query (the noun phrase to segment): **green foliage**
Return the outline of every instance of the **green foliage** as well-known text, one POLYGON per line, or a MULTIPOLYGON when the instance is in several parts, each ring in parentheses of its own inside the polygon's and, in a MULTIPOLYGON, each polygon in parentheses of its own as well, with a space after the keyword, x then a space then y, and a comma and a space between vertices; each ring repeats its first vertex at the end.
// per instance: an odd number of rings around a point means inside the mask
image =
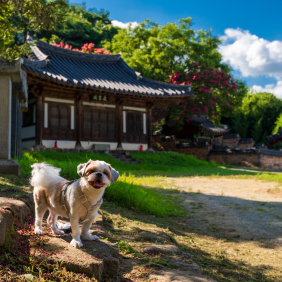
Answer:
POLYGON ((112 41, 105 44, 105 49, 115 54, 121 52, 123 59, 135 70, 140 72, 146 77, 161 81, 166 81, 173 72, 184 73, 187 69, 187 62, 197 62, 201 65, 206 65, 210 67, 220 68, 228 73, 230 70, 229 66, 221 62, 222 57, 217 49, 220 41, 217 37, 212 36, 211 31, 195 31, 191 28, 192 22, 191 18, 184 18, 175 23, 168 23, 163 26, 149 20, 145 21, 134 28, 120 29, 117 35, 115 35, 112 41))
POLYGON ((277 118, 276 123, 275 121, 275 126, 272 132, 272 134, 274 134, 278 132, 279 128, 282 128, 282 113, 280 113, 280 114, 277 118))
POLYGON ((254 122, 252 132, 252 136, 253 140, 256 140, 257 142, 261 142, 263 135, 263 128, 262 123, 263 117, 262 117, 256 122, 254 122))
POLYGON ((28 31, 38 31, 43 25, 45 29, 53 28, 56 22, 62 18, 61 7, 67 4, 65 0, 54 0, 50 1, 44 0, 1 0, 0 21, 0 31, 1 35, 0 42, 0 56, 8 60, 12 60, 29 52, 29 46, 31 45, 25 42, 26 35, 28 31))
POLYGON ((70 45, 74 48, 80 48, 85 43, 89 43, 91 42, 95 44, 95 47, 102 47, 101 41, 110 41, 117 32, 119 28, 112 25, 109 19, 109 12, 102 10, 98 11, 97 9, 86 9, 85 2, 81 5, 75 4, 71 4, 61 8, 61 10, 64 15, 64 20, 59 22, 55 25, 54 29, 50 30, 47 29, 43 26, 40 30, 36 32, 36 36, 50 43, 58 43, 61 41, 70 45))
POLYGON ((249 92, 245 98, 243 98, 241 107, 238 108, 232 120, 232 124, 231 126, 232 132, 239 133, 242 138, 251 137, 257 142, 265 142, 266 136, 271 135, 273 131, 278 117, 282 111, 282 101, 273 95, 274 94, 264 92, 260 93, 255 93, 249 92))

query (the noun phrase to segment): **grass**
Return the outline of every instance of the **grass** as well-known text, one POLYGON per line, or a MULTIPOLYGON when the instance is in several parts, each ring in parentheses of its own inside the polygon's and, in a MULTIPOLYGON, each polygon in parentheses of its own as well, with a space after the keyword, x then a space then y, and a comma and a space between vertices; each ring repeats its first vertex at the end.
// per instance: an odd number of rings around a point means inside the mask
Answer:
MULTIPOLYGON (((22 168, 22 175, 28 177, 31 175, 31 165, 36 162, 45 162, 57 167, 61 168, 61 176, 70 180, 78 178, 76 167, 81 163, 86 163, 89 159, 96 160, 103 160, 111 164, 114 168, 120 172, 120 177, 118 181, 107 188, 105 196, 108 201, 111 201, 123 207, 131 209, 161 217, 172 216, 182 216, 185 212, 179 205, 179 198, 175 195, 171 198, 171 194, 177 194, 177 190, 169 189, 161 189, 165 187, 168 188, 164 178, 168 176, 172 177, 189 176, 201 176, 220 177, 220 176, 245 178, 254 177, 259 180, 272 181, 282 183, 282 175, 275 173, 266 173, 260 170, 236 168, 231 166, 227 166, 219 165, 213 162, 208 162, 197 159, 190 155, 170 153, 155 153, 137 152, 131 153, 134 158, 142 161, 142 163, 133 165, 116 160, 112 157, 103 153, 74 153, 50 151, 24 153, 22 159, 18 160, 22 168)), ((197 193, 201 193, 200 189, 197 193)))

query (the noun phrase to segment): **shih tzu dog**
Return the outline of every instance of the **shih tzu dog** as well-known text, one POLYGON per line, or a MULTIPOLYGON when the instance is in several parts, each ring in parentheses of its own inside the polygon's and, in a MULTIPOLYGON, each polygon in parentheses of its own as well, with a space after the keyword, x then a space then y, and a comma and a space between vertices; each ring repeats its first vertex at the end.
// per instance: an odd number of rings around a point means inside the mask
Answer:
POLYGON ((69 181, 59 176, 60 169, 44 163, 36 163, 31 166, 33 168, 30 182, 34 189, 35 215, 35 234, 44 234, 42 227, 42 221, 44 213, 49 209, 49 215, 47 221, 51 228, 53 233, 59 235, 65 234, 58 229, 56 224, 58 216, 69 217, 72 230, 72 240, 70 244, 75 247, 83 247, 80 237, 82 234, 84 240, 95 240, 99 238, 98 236, 89 234, 89 230, 98 213, 98 210, 102 203, 102 198, 106 187, 118 179, 119 173, 104 161, 94 161, 90 160, 86 163, 78 165, 77 171, 81 178, 74 181, 69 181), (83 221, 81 234, 79 229, 79 221, 83 221))

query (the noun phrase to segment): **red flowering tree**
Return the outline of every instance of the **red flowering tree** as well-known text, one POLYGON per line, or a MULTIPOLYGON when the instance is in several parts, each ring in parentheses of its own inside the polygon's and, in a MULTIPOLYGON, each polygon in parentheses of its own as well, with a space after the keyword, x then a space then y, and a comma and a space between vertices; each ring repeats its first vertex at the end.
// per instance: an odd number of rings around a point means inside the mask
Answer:
POLYGON ((82 49, 74 48, 73 50, 72 45, 66 44, 68 43, 64 44, 63 42, 58 43, 60 44, 54 43, 53 44, 54 46, 59 47, 70 50, 75 51, 81 52, 84 53, 88 53, 102 55, 106 55, 110 54, 108 51, 103 48, 95 48, 94 49, 95 45, 94 43, 86 43, 80 48, 82 49))
POLYGON ((221 114, 226 114, 226 112, 231 111, 235 103, 238 86, 236 82, 229 73, 225 73, 221 70, 210 67, 204 65, 200 66, 195 62, 188 66, 188 72, 183 74, 175 73, 169 77, 168 83, 184 85, 190 85, 195 94, 191 100, 179 102, 178 104, 172 104, 169 106, 161 108, 155 108, 153 112, 153 118, 155 122, 163 120, 170 128, 181 128, 185 121, 189 122, 193 115, 207 115, 212 121, 219 122, 221 114))

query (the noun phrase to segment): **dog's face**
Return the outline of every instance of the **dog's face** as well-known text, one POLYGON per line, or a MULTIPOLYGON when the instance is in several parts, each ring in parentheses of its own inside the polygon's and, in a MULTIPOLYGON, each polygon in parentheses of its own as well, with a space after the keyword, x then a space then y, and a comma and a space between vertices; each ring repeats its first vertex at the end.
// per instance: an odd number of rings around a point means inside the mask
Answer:
POLYGON ((108 164, 106 162, 102 161, 94 161, 90 160, 86 163, 78 165, 77 170, 78 174, 86 179, 90 185, 96 189, 98 189, 105 188, 118 179, 119 175, 119 173, 108 164))

